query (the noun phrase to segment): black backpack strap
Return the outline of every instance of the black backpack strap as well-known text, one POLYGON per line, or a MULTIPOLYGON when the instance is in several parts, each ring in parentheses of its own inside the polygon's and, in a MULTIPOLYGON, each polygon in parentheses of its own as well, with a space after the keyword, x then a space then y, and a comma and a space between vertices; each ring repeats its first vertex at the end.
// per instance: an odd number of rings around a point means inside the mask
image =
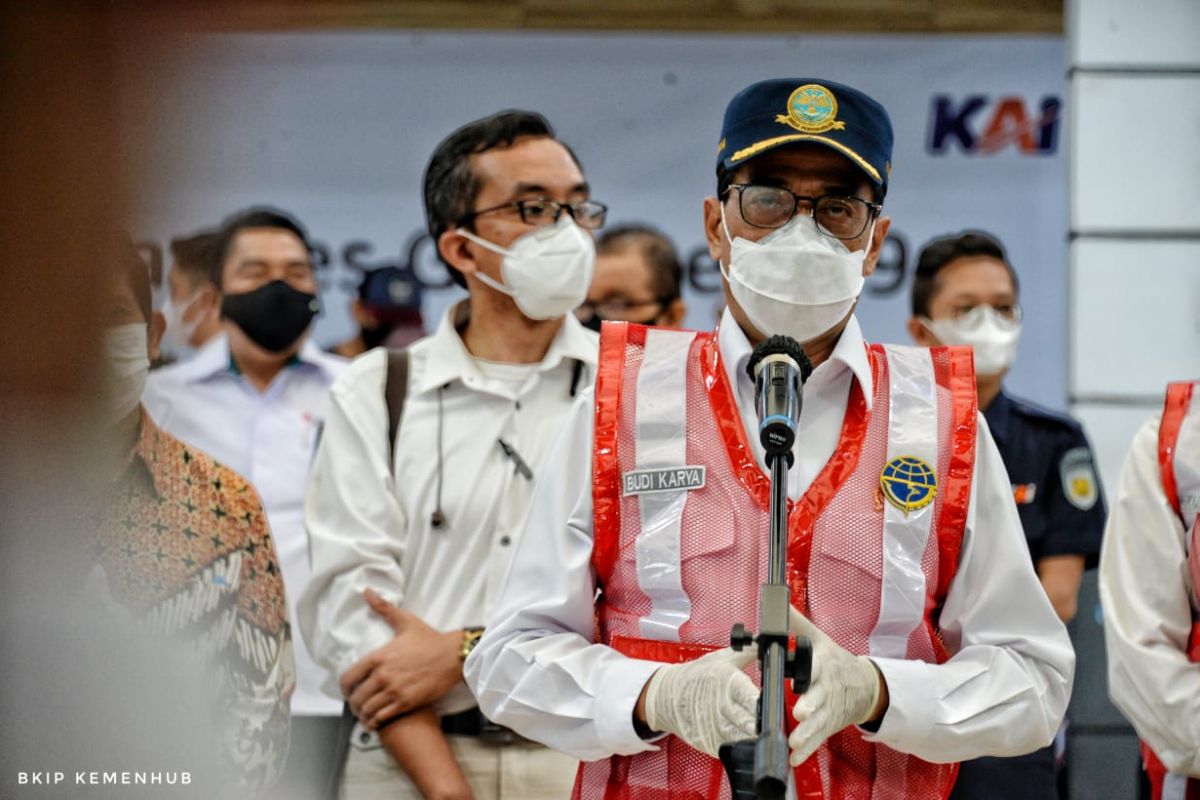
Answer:
POLYGON ((387 354, 387 363, 384 394, 388 414, 389 458, 389 471, 394 469, 396 441, 408 390, 408 379, 410 368, 410 355, 408 349, 388 349, 387 354))

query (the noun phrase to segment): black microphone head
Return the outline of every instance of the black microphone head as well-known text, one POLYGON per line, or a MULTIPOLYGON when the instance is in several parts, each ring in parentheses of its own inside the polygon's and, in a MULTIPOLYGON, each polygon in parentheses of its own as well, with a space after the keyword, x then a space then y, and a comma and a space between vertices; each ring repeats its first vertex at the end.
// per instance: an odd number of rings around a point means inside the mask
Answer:
POLYGON ((772 335, 755 347, 747 364, 747 373, 752 381, 757 380, 757 369, 764 359, 769 356, 781 354, 789 357, 797 364, 801 384, 805 383, 813 371, 812 365, 800 344, 793 338, 783 335, 772 335))

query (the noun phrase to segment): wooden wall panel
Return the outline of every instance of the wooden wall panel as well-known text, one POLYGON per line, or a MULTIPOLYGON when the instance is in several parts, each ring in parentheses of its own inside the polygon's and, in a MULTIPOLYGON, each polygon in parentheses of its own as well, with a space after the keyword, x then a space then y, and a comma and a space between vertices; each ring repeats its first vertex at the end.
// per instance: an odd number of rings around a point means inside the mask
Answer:
POLYGON ((254 2, 164 3, 159 13, 168 24, 205 29, 246 29, 405 28, 558 30, 631 30, 764 33, 777 32, 1023 33, 1061 34, 1063 27, 1062 0, 780 0, 409 0, 402 2, 379 0, 261 0, 254 2))

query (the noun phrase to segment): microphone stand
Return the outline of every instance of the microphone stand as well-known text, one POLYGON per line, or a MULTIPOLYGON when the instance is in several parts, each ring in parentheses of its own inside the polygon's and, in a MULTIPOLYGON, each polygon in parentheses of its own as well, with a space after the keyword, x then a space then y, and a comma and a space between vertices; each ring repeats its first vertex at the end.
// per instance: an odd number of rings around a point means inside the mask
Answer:
POLYGON ((758 704, 757 737, 721 746, 719 756, 729 778, 733 800, 783 800, 788 782, 789 750, 784 730, 785 714, 785 680, 791 677, 794 693, 803 695, 811 683, 812 653, 811 642, 807 637, 797 636, 794 650, 788 648, 790 591, 785 579, 788 510, 787 505, 788 470, 793 457, 790 440, 785 447, 773 447, 763 438, 770 470, 770 543, 767 582, 761 586, 759 629, 757 636, 746 630, 742 623, 735 624, 731 633, 731 646, 739 651, 753 644, 758 646, 762 691, 758 704))

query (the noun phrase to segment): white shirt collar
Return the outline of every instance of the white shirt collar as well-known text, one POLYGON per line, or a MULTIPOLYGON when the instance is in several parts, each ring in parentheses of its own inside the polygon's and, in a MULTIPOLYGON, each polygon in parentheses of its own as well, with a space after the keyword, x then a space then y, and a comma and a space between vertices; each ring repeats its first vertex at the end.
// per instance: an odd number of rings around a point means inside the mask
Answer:
MULTIPOLYGON (((873 407, 873 376, 867 354, 866 344, 856 317, 852 314, 828 360, 817 367, 814 373, 829 373, 848 368, 861 386, 868 411, 873 407)), ((736 390, 740 385, 753 386, 745 369, 753 350, 744 332, 726 307, 718 328, 718 344, 730 384, 736 390)))
MULTIPOLYGON (((198 350, 194 356, 176 367, 176 374, 185 381, 191 382, 203 380, 229 371, 231 362, 230 348, 227 334, 223 330, 198 350)), ((337 370, 346 360, 339 356, 322 351, 313 341, 310 332, 296 355, 296 359, 303 364, 309 365, 321 370, 332 380, 337 375, 337 370)))
MULTIPOLYGON (((425 392, 455 380, 461 380, 470 375, 479 376, 479 371, 458 332, 456 324, 462 321, 460 305, 469 301, 465 300, 448 308, 435 332, 428 338, 428 356, 416 392, 425 392)), ((555 368, 564 360, 577 360, 587 365, 593 375, 598 356, 598 336, 580 324, 573 314, 568 313, 538 367, 539 372, 555 368)))

